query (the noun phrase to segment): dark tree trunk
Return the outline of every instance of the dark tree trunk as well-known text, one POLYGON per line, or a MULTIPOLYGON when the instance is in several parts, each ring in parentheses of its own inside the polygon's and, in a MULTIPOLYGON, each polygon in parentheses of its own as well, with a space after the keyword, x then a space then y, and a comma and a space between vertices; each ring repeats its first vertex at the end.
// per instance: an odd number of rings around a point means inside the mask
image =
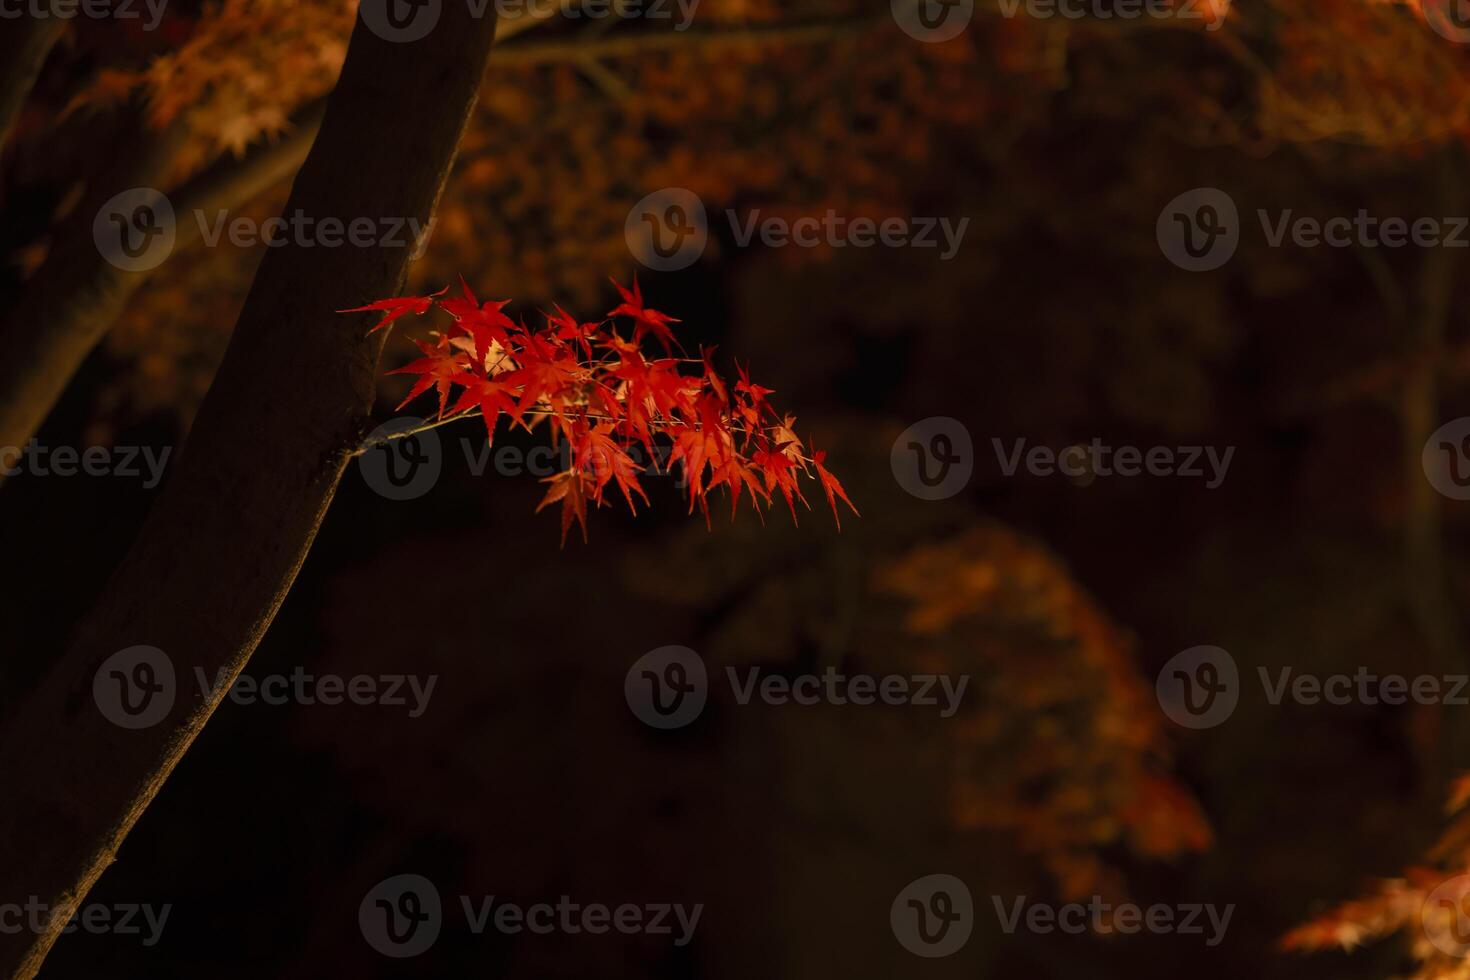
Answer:
POLYGON ((38 77, 47 56, 58 39, 66 22, 55 16, 39 18, 27 15, 17 19, 0 19, 0 152, 5 148, 23 106, 38 77))
MULTIPOLYGON (((8 352, 0 361, 0 447, 23 446, 49 414, 82 363, 123 312, 129 299, 155 270, 128 271, 104 259, 93 237, 93 222, 97 209, 116 193, 140 186, 156 186, 170 165, 184 133, 178 129, 151 138, 132 159, 117 167, 106 183, 91 193, 57 232, 51 255, 24 287, 16 301, 0 313, 0 349, 8 352)), ((200 237, 199 225, 192 215, 196 208, 212 217, 218 210, 238 207, 291 176, 304 160, 320 125, 322 104, 314 104, 297 115, 294 128, 276 143, 257 147, 241 159, 220 161, 170 195, 177 215, 174 252, 194 245, 200 237)))
MULTIPOLYGON (((382 334, 366 337, 372 317, 332 312, 401 290, 410 247, 272 248, 261 264, 228 350, 174 471, 131 550, 58 664, 10 720, 0 745, 0 901, 24 901, 33 894, 54 907, 79 904, 219 702, 220 687, 203 696, 191 689, 195 668, 232 682, 248 659, 295 579, 371 409, 382 334), (135 730, 118 727, 104 717, 93 697, 93 676, 112 653, 142 643, 166 652, 179 681, 177 697, 161 723, 135 730)), ((465 5, 445 3, 438 27, 414 43, 389 43, 358 24, 318 138, 295 182, 287 210, 320 218, 430 218, 476 98, 494 34, 493 16, 474 20, 465 5)), ((33 977, 64 923, 54 920, 44 934, 0 935, 0 977, 33 977)))

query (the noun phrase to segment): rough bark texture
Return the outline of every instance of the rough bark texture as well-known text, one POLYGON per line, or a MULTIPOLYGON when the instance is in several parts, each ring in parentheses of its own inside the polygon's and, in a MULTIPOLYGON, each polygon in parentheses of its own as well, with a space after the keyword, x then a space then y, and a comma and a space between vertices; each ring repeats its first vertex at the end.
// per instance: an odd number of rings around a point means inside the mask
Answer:
MULTIPOLYGON (((126 272, 104 259, 93 240, 92 222, 98 208, 115 193, 139 186, 156 186, 184 136, 180 130, 151 139, 132 159, 120 165, 105 185, 90 193, 56 235, 52 253, 12 306, 0 313, 0 348, 8 352, 0 366, 0 447, 23 446, 49 414, 81 364, 122 313, 128 300, 153 271, 126 272)), ((304 160, 320 125, 323 105, 316 105, 301 113, 293 130, 276 143, 255 149, 240 160, 227 160, 209 169, 170 195, 178 217, 174 252, 193 246, 201 236, 195 210, 206 212, 212 220, 217 210, 236 208, 292 175, 304 160)))
MULTIPOLYGON (((273 248, 263 260, 222 365, 203 404, 181 458, 142 531, 59 663, 10 721, 0 742, 0 903, 37 897, 55 908, 80 903, 254 650, 304 559, 372 404, 382 334, 366 338, 373 317, 332 312, 401 289, 410 248, 273 248), (116 727, 101 714, 92 695, 93 676, 111 653, 139 643, 161 648, 171 659, 179 684, 172 708, 161 723, 135 731, 116 727), (201 695, 193 680, 196 667, 226 682, 201 695)), ((421 41, 393 45, 376 37, 359 23, 315 145, 298 175, 287 207, 317 217, 429 218, 480 85, 494 30, 493 16, 474 20, 463 4, 444 4, 440 25, 421 41)), ((33 977, 64 922, 57 918, 43 934, 0 935, 0 977, 33 977)))
POLYGON ((47 56, 64 29, 65 21, 57 17, 36 17, 28 15, 15 19, 0 19, 0 151, 6 146, 20 112, 43 66, 47 56))

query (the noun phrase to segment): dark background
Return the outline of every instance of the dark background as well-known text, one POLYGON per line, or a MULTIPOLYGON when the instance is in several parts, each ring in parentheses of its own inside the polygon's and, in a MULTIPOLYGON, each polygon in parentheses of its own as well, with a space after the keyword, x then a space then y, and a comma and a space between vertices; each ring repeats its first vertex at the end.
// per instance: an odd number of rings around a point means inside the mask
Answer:
MULTIPOLYGON (((833 662, 855 670, 920 669, 931 650, 899 629, 903 612, 870 583, 910 553, 997 526, 1046 556, 1129 637, 1138 687, 1150 697, 1158 667, 1186 646, 1222 645, 1253 679, 1255 666, 1418 673, 1440 669, 1404 598, 1405 489, 1418 454, 1397 417, 1394 366, 1406 362, 1408 326, 1391 318, 1353 250, 1268 248, 1253 217, 1256 208, 1314 214, 1437 215, 1432 178, 1441 157, 1334 148, 1325 162, 1294 147, 1200 146, 1160 137, 1102 57, 1079 56, 1072 89, 1041 96, 1023 134, 947 143, 913 174, 911 213, 973 218, 961 254, 945 264, 931 251, 850 250, 810 257, 723 245, 692 270, 639 276, 651 304, 683 319, 685 344, 709 343, 747 363, 823 449, 862 513, 836 530, 819 506, 794 529, 783 513, 702 524, 666 479, 648 480, 654 507, 634 519, 617 506, 592 515, 591 541, 558 548, 555 515, 530 516, 543 490, 532 478, 472 477, 457 446, 480 435, 477 421, 445 428, 445 473, 431 493, 408 503, 382 499, 351 468, 301 576, 246 672, 418 673, 440 678, 426 715, 390 707, 221 705, 90 899, 173 905, 161 944, 77 933, 58 942, 42 977, 573 976, 1383 976, 1404 965, 1396 938, 1354 955, 1296 956, 1275 948, 1287 930, 1419 858, 1439 830, 1454 720, 1429 707, 1267 706, 1255 684, 1226 724, 1193 734, 1151 717, 1176 757, 1159 762, 1198 802, 1215 838, 1207 850, 1160 859, 1114 841, 1097 850, 1136 903, 1235 903, 1225 942, 1207 949, 1200 937, 1003 935, 990 895, 1064 901, 1057 877, 1007 829, 959 827, 947 808, 955 750, 942 720, 898 709, 736 706, 725 692, 688 729, 654 733, 631 715, 621 693, 628 665, 656 646, 687 644, 715 665, 742 663, 795 674, 833 662), (456 911, 459 893, 535 901, 704 903, 694 942, 681 950, 654 936, 472 936, 456 911), (1111 445, 1236 447, 1224 485, 1178 478, 1004 477, 990 439, 1061 446, 1098 437, 1111 445), (429 954, 399 963, 374 954, 357 930, 357 902, 383 877, 424 873, 447 899, 449 924, 429 954), (960 876, 977 899, 977 932, 960 954, 929 962, 906 953, 888 929, 888 903, 909 880, 937 871, 960 876), (1241 252, 1221 271, 1194 275, 1171 266, 1153 239, 1160 207, 1197 185, 1226 189, 1246 220, 1241 252), (975 441, 975 476, 957 499, 931 504, 904 493, 890 471, 889 450, 901 429, 936 414, 959 419, 975 441), (1382 369, 1391 385, 1342 396, 1337 381, 1382 369)), ((0 545, 11 560, 0 604, 9 654, 0 659, 1 705, 22 696, 125 551, 153 496, 134 480, 19 477, 0 487, 0 545)), ((40 437, 49 445, 85 445, 99 413, 96 391, 133 368, 106 349, 93 357, 40 437)), ((114 444, 179 445, 179 414, 166 410, 109 420, 114 444)), ((963 752, 982 784, 1026 784, 1025 737, 1016 751, 963 752)), ((1463 594, 1457 505, 1449 504, 1443 540, 1455 605, 1463 594)), ((1380 257, 1411 291, 1425 256, 1411 247, 1380 257)), ((1435 401, 1442 422, 1470 411, 1452 375, 1435 401)), ((980 700, 972 711, 1022 720, 1022 707, 980 700)), ((1010 639, 993 655, 1023 662, 1033 641, 1010 639)), ((388 419, 405 385, 385 380, 379 414, 388 419)), ((1451 342, 1462 332, 1459 271, 1452 286, 1451 342)))

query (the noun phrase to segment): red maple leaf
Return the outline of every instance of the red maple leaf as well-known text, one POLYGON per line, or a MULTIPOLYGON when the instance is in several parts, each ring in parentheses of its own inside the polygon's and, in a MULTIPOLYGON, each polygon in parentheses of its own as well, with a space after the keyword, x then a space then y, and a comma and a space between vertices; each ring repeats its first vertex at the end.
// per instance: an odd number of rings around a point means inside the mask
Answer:
POLYGON ((663 346, 666 354, 679 345, 668 324, 682 322, 665 314, 645 307, 639 284, 635 275, 632 292, 612 279, 624 302, 609 313, 609 317, 627 316, 633 319, 635 325, 634 344, 639 343, 645 335, 651 333, 663 346))
POLYGON ((825 451, 816 451, 813 458, 819 482, 824 490, 840 532, 840 518, 836 504, 836 498, 840 498, 852 510, 855 515, 860 516, 858 510, 852 503, 837 478, 826 469, 823 464, 826 456, 825 451))
POLYGON ((586 508, 588 476, 575 470, 569 470, 543 480, 552 485, 536 509, 537 513, 553 503, 562 502, 561 544, 564 548, 568 531, 574 521, 581 525, 583 540, 587 542, 586 508))
POLYGON ((390 298, 376 301, 360 307, 338 310, 339 313, 378 311, 384 311, 385 315, 368 333, 370 335, 386 327, 397 319, 407 314, 424 315, 433 306, 435 299, 447 291, 448 286, 437 292, 426 296, 390 298))
POLYGON ((387 372, 391 374, 419 374, 418 378, 408 394, 396 408, 401 409, 418 396, 432 387, 436 387, 439 395, 439 417, 443 418, 454 379, 466 371, 469 366, 464 355, 456 352, 449 347, 446 339, 441 335, 437 345, 417 340, 413 341, 425 356, 397 369, 387 372))

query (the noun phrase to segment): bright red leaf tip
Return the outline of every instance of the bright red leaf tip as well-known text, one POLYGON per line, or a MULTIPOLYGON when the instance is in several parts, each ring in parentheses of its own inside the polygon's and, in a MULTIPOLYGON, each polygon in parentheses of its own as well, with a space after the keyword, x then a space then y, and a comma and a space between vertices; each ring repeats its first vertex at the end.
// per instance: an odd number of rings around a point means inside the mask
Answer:
POLYGON ((820 483, 824 490, 840 532, 840 520, 835 498, 840 498, 853 512, 857 516, 861 516, 850 500, 837 478, 823 466, 826 456, 825 451, 815 451, 813 460, 820 483))
POLYGON ((439 297, 448 290, 448 286, 435 293, 427 296, 390 298, 376 301, 363 306, 336 311, 342 313, 382 311, 386 314, 369 332, 370 335, 386 327, 404 315, 425 315, 439 297))

